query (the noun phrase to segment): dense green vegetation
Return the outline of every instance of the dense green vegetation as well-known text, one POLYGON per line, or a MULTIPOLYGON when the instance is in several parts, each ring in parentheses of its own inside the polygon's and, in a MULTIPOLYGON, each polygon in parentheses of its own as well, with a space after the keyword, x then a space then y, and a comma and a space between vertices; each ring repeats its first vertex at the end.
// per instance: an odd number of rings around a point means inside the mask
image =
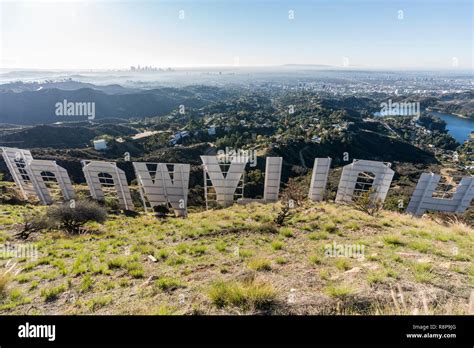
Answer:
MULTIPOLYGON (((338 167, 350 163, 354 159, 366 159, 392 162, 398 174, 395 179, 396 184, 408 184, 411 189, 417 179, 416 175, 403 176, 407 169, 419 174, 420 170, 435 170, 447 164, 450 154, 458 145, 447 133, 443 121, 424 114, 416 121, 411 117, 370 117, 380 101, 369 98, 342 97, 337 99, 318 96, 309 92, 294 92, 278 93, 266 91, 251 92, 242 90, 237 93, 201 86, 194 86, 180 91, 189 97, 205 99, 209 102, 203 107, 185 106, 185 110, 175 109, 162 116, 127 121, 99 119, 94 123, 80 122, 39 126, 22 129, 4 129, 0 139, 0 144, 32 149, 35 158, 57 160, 59 164, 66 168, 74 182, 81 184, 84 180, 79 161, 83 159, 105 159, 117 161, 119 166, 125 170, 130 181, 134 178, 131 161, 143 161, 189 163, 193 166, 190 187, 199 194, 202 180, 200 155, 213 153, 230 148, 256 151, 260 157, 255 168, 250 168, 249 183, 249 197, 257 197, 262 193, 258 189, 265 166, 263 157, 270 155, 283 156, 283 182, 292 177, 306 176, 312 168, 314 157, 333 157, 333 166, 338 167), (92 148, 92 139, 105 138, 109 148, 105 151, 97 151, 92 148), (142 137, 136 135, 142 132, 150 132, 142 137)), ((450 162, 449 167, 457 167, 462 174, 464 168, 450 162)), ((460 157, 465 158, 466 147, 461 147, 460 157)), ((174 89, 162 89, 160 93, 174 93, 174 89)), ((197 197, 191 197, 191 204, 201 202, 197 197)), ((2 161, 0 171, 7 172, 2 161)))

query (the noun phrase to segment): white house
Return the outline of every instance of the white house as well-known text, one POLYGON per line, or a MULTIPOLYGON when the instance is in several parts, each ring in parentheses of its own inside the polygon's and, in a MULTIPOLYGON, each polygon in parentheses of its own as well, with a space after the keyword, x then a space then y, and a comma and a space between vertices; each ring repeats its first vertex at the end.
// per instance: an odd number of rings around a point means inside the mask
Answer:
POLYGON ((95 150, 101 151, 102 150, 106 150, 107 148, 107 143, 105 139, 101 139, 97 140, 94 140, 93 142, 95 150))
POLYGON ((215 135, 216 133, 216 129, 213 125, 212 127, 208 128, 208 135, 215 135))

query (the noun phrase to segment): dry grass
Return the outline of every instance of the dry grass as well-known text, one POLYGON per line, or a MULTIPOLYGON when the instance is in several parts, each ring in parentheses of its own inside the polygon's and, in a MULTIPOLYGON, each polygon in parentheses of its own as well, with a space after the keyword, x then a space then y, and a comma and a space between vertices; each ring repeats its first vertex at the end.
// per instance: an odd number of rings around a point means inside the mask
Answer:
POLYGON ((11 278, 8 274, 2 273, 0 273, 0 298, 3 298, 7 296, 7 286, 11 280, 11 278))
MULTIPOLYGON (((0 314, 197 314, 356 314, 407 314, 427 312, 431 314, 467 314, 474 273, 473 258, 474 231, 462 222, 445 223, 384 211, 374 217, 344 206, 327 203, 307 203, 299 208, 283 228, 276 227, 272 222, 278 211, 279 204, 235 206, 226 209, 191 213, 187 219, 173 218, 158 220, 151 215, 141 215, 135 218, 113 214, 105 224, 92 226, 99 233, 71 236, 61 231, 32 235, 28 242, 36 244, 40 253, 39 260, 17 259, 20 274, 4 278, 0 275, 0 314), (364 258, 328 257, 324 254, 325 246, 334 243, 341 245, 365 245, 364 258), (149 260, 152 254, 157 262, 149 260)), ((6 214, 0 216, 0 242, 26 243, 13 238, 24 211, 41 211, 44 207, 0 205, 0 210, 6 214)), ((0 269, 4 269, 8 259, 0 259, 0 269)))

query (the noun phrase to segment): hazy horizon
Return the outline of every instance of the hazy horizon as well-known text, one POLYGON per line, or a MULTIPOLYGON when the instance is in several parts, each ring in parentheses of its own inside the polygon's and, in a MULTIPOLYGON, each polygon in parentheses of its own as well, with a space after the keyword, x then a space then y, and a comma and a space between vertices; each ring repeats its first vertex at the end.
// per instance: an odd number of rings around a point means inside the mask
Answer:
POLYGON ((126 69, 132 66, 170 67, 179 69, 206 68, 273 68, 288 65, 325 65, 331 68, 385 70, 472 70, 473 63, 472 36, 472 3, 468 0, 441 1, 405 0, 389 2, 361 1, 289 1, 191 1, 88 1, 15 1, 0 1, 1 36, 0 67, 4 69, 67 70, 107 70, 126 69))

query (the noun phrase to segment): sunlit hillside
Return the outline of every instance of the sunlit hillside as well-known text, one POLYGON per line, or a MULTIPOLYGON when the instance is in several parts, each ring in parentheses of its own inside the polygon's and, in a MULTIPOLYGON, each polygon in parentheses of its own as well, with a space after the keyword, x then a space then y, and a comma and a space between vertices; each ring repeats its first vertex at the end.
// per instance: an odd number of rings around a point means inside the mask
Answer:
POLYGON ((272 314, 468 314, 473 281, 474 231, 463 223, 443 224, 431 220, 385 211, 375 218, 350 207, 327 203, 305 203, 295 210, 283 227, 272 222, 280 209, 280 203, 265 205, 253 203, 246 206, 236 205, 226 209, 191 213, 187 219, 168 217, 161 220, 150 214, 128 217, 122 214, 110 214, 104 224, 89 223, 82 235, 72 235, 57 229, 31 234, 25 241, 14 236, 23 228, 23 214, 44 211, 45 207, 26 205, 0 205, 0 242, 15 245, 27 243, 37 246, 39 254, 36 260, 25 258, 9 259, 5 253, 0 261, 0 314, 272 314), (351 257, 334 256, 327 253, 329 245, 358 246, 362 253, 351 257))

